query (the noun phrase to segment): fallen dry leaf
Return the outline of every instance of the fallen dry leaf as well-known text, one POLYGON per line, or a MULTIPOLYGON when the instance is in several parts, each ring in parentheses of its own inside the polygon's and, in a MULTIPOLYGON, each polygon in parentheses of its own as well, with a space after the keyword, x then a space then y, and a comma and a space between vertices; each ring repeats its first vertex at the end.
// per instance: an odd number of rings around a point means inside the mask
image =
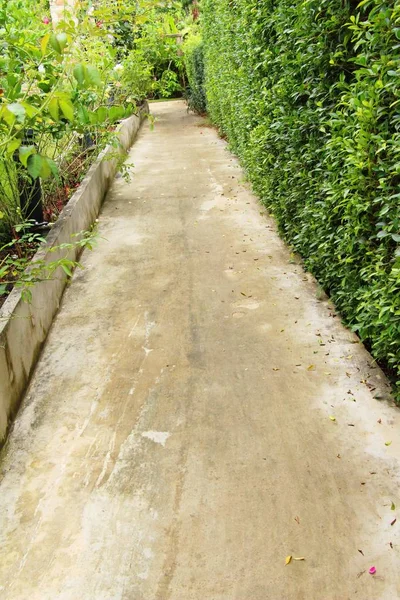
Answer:
POLYGON ((315 369, 315 365, 311 364, 313 365, 309 365, 307 368, 308 371, 314 370, 315 369))
POLYGON ((291 562, 292 558, 292 556, 290 555, 286 557, 285 561, 285 565, 287 565, 291 562))
POLYGON ((392 520, 390 524, 392 526, 396 523, 397 519, 398 518, 396 518, 392 520))
POLYGON ((357 575, 357 579, 361 577, 365 572, 365 569, 364 571, 360 571, 357 575))
POLYGON ((329 415, 330 420, 332 421, 336 421, 336 418, 335 417, 331 415, 330 417, 329 415))
POLYGON ((385 441, 385 446, 390 446, 392 442, 393 441, 387 441, 386 443, 385 441))
POLYGON ((362 550, 358 549, 358 552, 364 556, 364 554, 362 550))
POLYGON ((305 557, 293 557, 293 560, 298 561, 305 561, 305 557))

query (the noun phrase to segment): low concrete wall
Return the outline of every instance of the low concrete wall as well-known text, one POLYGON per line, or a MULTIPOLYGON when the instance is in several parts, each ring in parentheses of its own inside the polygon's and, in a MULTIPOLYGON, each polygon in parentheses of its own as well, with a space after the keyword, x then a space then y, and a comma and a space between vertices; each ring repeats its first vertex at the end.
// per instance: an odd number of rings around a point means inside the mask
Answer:
MULTIPOLYGON (((31 303, 23 302, 19 289, 14 289, 0 310, 0 440, 4 439, 10 419, 16 413, 38 357, 60 303, 67 279, 63 271, 59 270, 53 279, 35 284, 31 289, 32 295, 31 303)), ((115 175, 117 167, 116 148, 109 145, 100 155, 77 190, 63 210, 48 236, 45 244, 38 251, 34 258, 50 262, 65 257, 65 251, 50 251, 61 244, 71 242, 73 234, 89 229, 99 213, 103 199, 115 175)), ((122 122, 118 128, 120 144, 119 152, 123 153, 131 146, 142 122, 149 110, 147 103, 141 109, 138 116, 134 115, 122 122)), ((78 251, 74 250, 70 257, 73 260, 77 258, 78 251)))

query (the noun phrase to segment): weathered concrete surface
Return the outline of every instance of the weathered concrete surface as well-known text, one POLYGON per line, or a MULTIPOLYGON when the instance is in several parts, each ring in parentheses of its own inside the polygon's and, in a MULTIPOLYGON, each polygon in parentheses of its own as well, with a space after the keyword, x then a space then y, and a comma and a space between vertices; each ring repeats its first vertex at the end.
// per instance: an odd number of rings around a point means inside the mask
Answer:
POLYGON ((328 302, 317 300, 316 285, 293 261, 258 204, 241 181, 241 171, 213 130, 202 126, 199 118, 187 114, 181 101, 152 105, 158 120, 154 133, 144 127, 131 153, 135 174, 131 185, 117 178, 102 212, 99 247, 82 258, 87 270, 76 274, 54 324, 24 404, 3 453, 0 512, 1 543, 0 586, 2 600, 342 600, 392 600, 400 597, 400 522, 390 525, 398 513, 400 471, 399 413, 388 400, 377 401, 372 395, 388 395, 384 379, 360 344, 341 325, 328 302), (286 555, 306 558, 285 566, 286 555), (374 577, 367 573, 372 564, 378 570, 374 577))
MULTIPOLYGON (((39 282, 31 289, 32 301, 28 304, 22 299, 21 290, 15 288, 0 309, 0 443, 5 436, 10 419, 16 413, 43 344, 59 306, 66 283, 66 275, 60 267, 51 279, 39 282)), ((68 202, 48 236, 44 245, 38 250, 33 260, 47 263, 65 258, 75 261, 80 251, 77 246, 69 251, 62 248, 62 244, 69 244, 77 239, 72 236, 90 228, 98 214, 105 195, 115 175, 118 165, 118 155, 129 149, 143 120, 148 112, 148 106, 146 102, 137 116, 133 115, 118 126, 119 146, 109 145, 104 149, 89 170, 84 180, 68 202)))

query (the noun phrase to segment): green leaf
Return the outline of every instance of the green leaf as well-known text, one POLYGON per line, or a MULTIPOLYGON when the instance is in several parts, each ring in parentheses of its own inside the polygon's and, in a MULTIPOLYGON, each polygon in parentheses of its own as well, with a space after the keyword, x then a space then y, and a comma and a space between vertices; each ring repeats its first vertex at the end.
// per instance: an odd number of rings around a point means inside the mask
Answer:
POLYGON ((42 169, 43 163, 42 157, 38 154, 33 154, 29 156, 27 163, 27 168, 29 173, 33 179, 37 179, 40 175, 42 169))
POLYGON ((20 147, 21 143, 21 139, 14 139, 7 144, 7 148, 6 150, 7 154, 11 155, 20 147))
POLYGON ((106 120, 107 116, 107 111, 106 107, 102 106, 101 106, 95 111, 96 117, 96 122, 98 123, 102 123, 106 120))
POLYGON ((40 43, 41 53, 43 57, 46 53, 46 52, 50 38, 50 33, 47 33, 42 39, 40 43))
POLYGON ((62 263, 61 266, 64 271, 68 276, 72 277, 72 273, 68 266, 66 264, 62 263))
POLYGON ((63 98, 59 100, 59 105, 63 114, 68 121, 73 121, 74 117, 74 109, 72 101, 69 99, 63 98))
POLYGON ((4 121, 5 123, 11 127, 14 123, 16 118, 14 114, 13 114, 8 110, 7 106, 3 106, 0 111, 0 119, 4 121))
POLYGON ((391 505, 391 509, 393 512, 396 508, 395 504, 392 502, 391 505))
POLYGON ((109 111, 109 121, 114 122, 121 119, 124 115, 124 108, 120 106, 112 106, 109 111))
POLYGON ((73 74, 79 85, 83 85, 85 81, 85 69, 84 65, 80 64, 79 64, 75 66, 73 70, 73 74))
POLYGON ((12 103, 6 106, 7 110, 13 114, 16 118, 18 122, 23 123, 25 119, 26 111, 22 104, 18 103, 12 103))
POLYGON ((38 110, 28 102, 25 101, 20 104, 25 108, 26 114, 29 118, 32 118, 36 116, 38 112, 38 110))
POLYGON ((48 179, 52 172, 49 164, 49 160, 47 157, 41 156, 42 161, 39 175, 41 179, 48 179))
POLYGON ((62 50, 56 35, 53 33, 50 34, 49 42, 52 48, 59 54, 61 54, 62 50))
POLYGON ((59 121, 59 101, 57 97, 53 97, 50 101, 48 107, 49 112, 52 117, 55 121, 59 121))
POLYGON ((30 156, 37 152, 33 145, 30 146, 20 146, 19 151, 19 159, 23 166, 27 167, 27 162, 30 156))
POLYGON ((67 44, 67 37, 66 33, 62 32, 56 35, 56 38, 61 49, 61 53, 63 51, 67 44))
POLYGON ((84 106, 80 105, 79 104, 77 111, 78 118, 79 122, 83 125, 89 124, 91 122, 90 119, 88 110, 84 106))
POLYGON ((97 68, 94 67, 90 65, 86 67, 86 72, 85 76, 86 82, 89 85, 100 87, 102 84, 101 77, 99 72, 97 68))

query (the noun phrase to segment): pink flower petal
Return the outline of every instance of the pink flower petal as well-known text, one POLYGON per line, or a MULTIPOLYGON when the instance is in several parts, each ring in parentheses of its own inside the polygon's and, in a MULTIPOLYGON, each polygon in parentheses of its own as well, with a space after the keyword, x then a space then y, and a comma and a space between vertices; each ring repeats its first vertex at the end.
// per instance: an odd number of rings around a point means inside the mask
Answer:
POLYGON ((375 566, 371 566, 373 567, 370 567, 369 572, 372 576, 373 575, 376 573, 376 569, 375 566))

